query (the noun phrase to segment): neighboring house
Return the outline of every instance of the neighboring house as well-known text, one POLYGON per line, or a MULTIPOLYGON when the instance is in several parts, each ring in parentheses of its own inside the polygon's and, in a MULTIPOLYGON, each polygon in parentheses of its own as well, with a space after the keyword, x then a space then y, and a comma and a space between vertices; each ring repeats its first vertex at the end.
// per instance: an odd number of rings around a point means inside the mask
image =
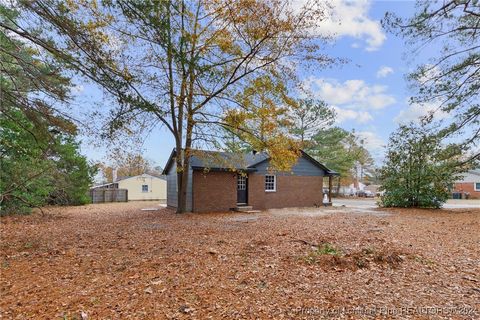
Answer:
POLYGON ((95 186, 91 189, 96 189, 100 188, 105 189, 124 189, 128 190, 128 200, 166 200, 167 196, 167 183, 164 177, 155 176, 148 174, 144 174, 140 175, 127 177, 121 177, 114 182, 95 186))
POLYGON ((356 181, 355 182, 349 185, 348 188, 350 192, 350 194, 354 194, 353 195, 357 194, 357 192, 362 191, 365 189, 366 185, 360 182, 356 181))
POLYGON ((128 200, 166 200, 167 196, 166 189, 167 191, 167 183, 165 178, 151 175, 149 174, 143 174, 137 176, 127 177, 123 177, 116 181, 119 189, 128 189, 128 200))
MULTIPOLYGON (((329 177, 329 186, 332 186, 332 176, 339 175, 303 152, 290 172, 273 172, 270 167, 270 159, 266 153, 250 153, 240 154, 212 151, 195 150, 190 159, 189 176, 187 187, 187 211, 198 212, 212 212, 227 211, 232 209, 251 208, 258 210, 273 208, 294 207, 306 207, 321 206, 324 197, 323 190, 323 183, 324 177, 329 177)), ((167 177, 167 206, 177 208, 177 176, 175 159, 176 153, 174 148, 163 172, 167 177)), ((329 193, 329 204, 331 204, 331 193, 329 193)))
POLYGON ((374 195, 378 195, 380 194, 379 190, 381 186, 379 185, 372 185, 374 184, 366 186, 365 185, 364 190, 365 192, 369 192, 373 194, 374 195))
POLYGON ((473 199, 480 199, 480 168, 475 170, 471 170, 462 175, 462 178, 455 182, 454 187, 454 193, 461 193, 464 200, 468 195, 468 198, 473 199))

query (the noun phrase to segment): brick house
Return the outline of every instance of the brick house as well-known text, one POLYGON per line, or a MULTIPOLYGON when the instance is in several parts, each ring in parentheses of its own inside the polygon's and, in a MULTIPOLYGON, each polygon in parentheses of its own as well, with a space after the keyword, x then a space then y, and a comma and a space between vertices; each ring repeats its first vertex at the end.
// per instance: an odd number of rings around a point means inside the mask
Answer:
POLYGON ((462 194, 462 198, 465 199, 467 194, 469 199, 480 199, 480 168, 475 170, 471 170, 462 175, 462 178, 458 181, 455 182, 454 187, 454 192, 462 194))
MULTIPOLYGON (((195 150, 190 159, 189 178, 187 186, 187 211, 196 212, 218 212, 245 208, 259 210, 272 208, 321 206, 324 195, 324 178, 328 176, 330 191, 332 183, 332 177, 339 174, 329 169, 302 151, 300 156, 290 172, 275 172, 271 170, 269 156, 264 153, 247 153, 241 154, 213 151, 195 150)), ((167 205, 172 208, 177 208, 177 180, 175 159, 177 151, 173 150, 163 172, 167 178, 167 205)), ((331 191, 327 196, 331 205, 331 191)))

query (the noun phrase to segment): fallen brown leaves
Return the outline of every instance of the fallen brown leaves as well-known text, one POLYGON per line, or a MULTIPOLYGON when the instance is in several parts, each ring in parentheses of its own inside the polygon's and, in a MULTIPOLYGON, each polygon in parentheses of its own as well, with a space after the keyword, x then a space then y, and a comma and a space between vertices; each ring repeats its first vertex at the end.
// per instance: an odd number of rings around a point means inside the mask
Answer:
MULTIPOLYGON (((142 212, 141 208, 152 207, 152 203, 129 203, 52 209, 47 216, 34 215, 1 218, 1 314, 5 319, 60 318, 92 319, 231 318, 361 318, 383 317, 381 313, 369 314, 323 313, 340 308, 394 308, 435 306, 460 308, 464 306, 476 308, 476 314, 435 314, 437 318, 459 318, 472 319, 480 316, 480 210, 435 211, 431 210, 390 210, 391 215, 358 214, 346 211, 327 215, 221 214, 193 214, 177 215, 166 209, 142 212)), ((391 314, 389 318, 426 318, 424 314, 391 314)))

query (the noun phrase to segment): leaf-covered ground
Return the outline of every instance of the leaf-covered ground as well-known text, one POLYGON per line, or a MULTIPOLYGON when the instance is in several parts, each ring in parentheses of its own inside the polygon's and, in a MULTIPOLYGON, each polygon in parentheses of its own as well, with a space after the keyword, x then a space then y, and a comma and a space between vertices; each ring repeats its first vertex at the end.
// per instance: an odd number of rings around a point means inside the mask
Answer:
POLYGON ((167 209, 152 211, 139 210, 157 205, 139 202, 51 209, 48 215, 2 217, 1 232, 1 319, 154 319, 171 318, 218 319, 273 318, 278 319, 399 318, 425 319, 436 318, 475 319, 480 317, 480 210, 397 210, 373 213, 344 209, 312 209, 308 212, 289 210, 256 214, 192 214, 178 215, 167 209))

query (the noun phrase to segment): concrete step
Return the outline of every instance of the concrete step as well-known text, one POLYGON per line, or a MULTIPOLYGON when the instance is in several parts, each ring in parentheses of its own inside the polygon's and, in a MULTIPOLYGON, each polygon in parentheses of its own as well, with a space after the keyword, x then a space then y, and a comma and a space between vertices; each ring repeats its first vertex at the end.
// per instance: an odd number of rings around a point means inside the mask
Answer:
POLYGON ((254 208, 252 206, 242 205, 241 206, 237 206, 235 209, 235 211, 243 212, 250 211, 254 208))

